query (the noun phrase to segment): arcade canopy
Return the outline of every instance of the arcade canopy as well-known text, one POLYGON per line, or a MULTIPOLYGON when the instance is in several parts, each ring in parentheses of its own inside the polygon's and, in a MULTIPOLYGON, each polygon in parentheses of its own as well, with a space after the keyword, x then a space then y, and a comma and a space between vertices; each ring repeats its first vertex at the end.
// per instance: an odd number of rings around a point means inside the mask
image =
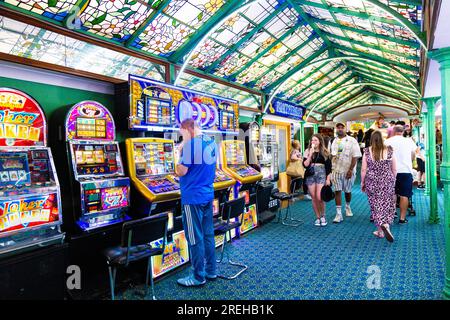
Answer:
MULTIPOLYGON (((0 18, 0 52, 63 65, 76 57, 78 64, 93 64, 98 73, 120 78, 127 72, 167 80, 163 66, 174 65, 184 70, 208 75, 212 79, 244 89, 238 100, 258 104, 258 95, 267 97, 263 104, 275 97, 290 101, 322 114, 327 114, 327 119, 347 108, 375 103, 395 106, 413 115, 420 110, 421 87, 420 78, 421 56, 426 50, 427 41, 422 28, 422 0, 172 0, 0 0, 0 7, 6 15, 0 18), (96 66, 95 52, 90 44, 59 35, 55 30, 70 30, 70 34, 98 40, 116 53, 109 64, 96 66), (7 18, 9 12, 24 17, 20 23, 7 18), (43 28, 38 27, 30 20, 46 22, 43 28), (47 24, 53 26, 52 31, 44 29, 47 24), (126 56, 126 52, 133 53, 133 57, 126 56), (79 48, 89 46, 85 52, 79 48)), ((211 90, 211 82, 179 71, 171 77, 179 84, 201 90, 211 90)), ((226 97, 227 89, 224 85, 222 91, 226 97)))

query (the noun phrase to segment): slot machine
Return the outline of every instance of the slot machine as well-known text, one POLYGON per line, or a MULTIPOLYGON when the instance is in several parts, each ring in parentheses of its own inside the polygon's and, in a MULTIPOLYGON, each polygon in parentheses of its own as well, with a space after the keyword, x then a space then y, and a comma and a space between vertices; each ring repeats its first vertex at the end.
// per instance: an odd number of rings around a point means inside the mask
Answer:
POLYGON ((64 277, 61 272, 65 267, 65 254, 66 246, 63 242, 65 234, 61 231, 62 217, 60 188, 51 150, 47 145, 47 122, 41 106, 32 97, 21 91, 9 88, 0 88, 0 274, 2 278, 0 288, 0 299, 15 299, 34 296, 53 298, 63 298, 64 292, 59 289, 54 290, 56 286, 64 287, 64 277), (46 276, 52 273, 52 281, 46 276))
POLYGON ((241 140, 226 140, 221 142, 221 163, 223 171, 228 174, 236 180, 233 195, 234 198, 244 196, 246 201, 246 211, 243 217, 244 220, 240 229, 240 234, 244 233, 254 228, 258 225, 257 208, 257 184, 262 178, 262 174, 252 167, 247 164, 245 142, 241 140))
POLYGON ((275 131, 269 126, 261 126, 256 122, 240 123, 240 128, 243 130, 246 149, 246 153, 249 165, 254 168, 262 174, 262 179, 257 184, 257 199, 258 217, 259 225, 273 219, 280 204, 278 200, 272 198, 271 195, 275 187, 274 182, 278 181, 278 147, 275 136, 275 131))
POLYGON ((72 179, 73 207, 73 221, 83 232, 120 223, 129 219, 127 215, 130 197, 130 179, 124 175, 124 168, 118 143, 115 139, 115 125, 112 116, 106 107, 95 101, 83 101, 73 106, 68 112, 65 123, 68 159, 72 179))

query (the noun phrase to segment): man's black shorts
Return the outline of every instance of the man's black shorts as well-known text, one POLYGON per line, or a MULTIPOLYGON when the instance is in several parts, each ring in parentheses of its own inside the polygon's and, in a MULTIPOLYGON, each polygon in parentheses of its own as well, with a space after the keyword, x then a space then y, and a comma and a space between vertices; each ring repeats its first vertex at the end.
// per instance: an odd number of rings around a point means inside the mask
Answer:
POLYGON ((397 173, 396 180, 395 189, 397 196, 409 197, 407 198, 412 197, 413 193, 412 191, 413 187, 413 178, 412 174, 408 173, 397 173))

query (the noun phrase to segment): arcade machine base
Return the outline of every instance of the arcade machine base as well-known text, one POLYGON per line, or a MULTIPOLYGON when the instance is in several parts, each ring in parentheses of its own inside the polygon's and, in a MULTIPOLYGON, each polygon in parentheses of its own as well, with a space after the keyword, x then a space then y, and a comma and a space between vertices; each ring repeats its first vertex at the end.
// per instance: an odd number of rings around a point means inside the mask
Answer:
POLYGON ((65 298, 66 286, 66 274, 68 251, 68 244, 58 244, 36 250, 31 251, 13 256, 0 260, 0 300, 62 300, 65 298))
POLYGON ((271 198, 273 187, 273 183, 266 184, 262 183, 257 185, 257 196, 258 218, 258 225, 262 225, 271 221, 275 219, 277 210, 279 206, 278 200, 272 199, 271 198))

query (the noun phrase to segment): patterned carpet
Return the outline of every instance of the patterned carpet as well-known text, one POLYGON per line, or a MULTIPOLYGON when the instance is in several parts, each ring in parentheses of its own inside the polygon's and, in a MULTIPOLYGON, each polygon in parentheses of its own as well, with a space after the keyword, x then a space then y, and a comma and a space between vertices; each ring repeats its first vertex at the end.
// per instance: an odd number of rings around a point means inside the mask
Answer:
MULTIPOLYGON (((410 223, 406 225, 395 224, 392 229, 396 240, 392 245, 384 239, 377 239, 372 234, 374 227, 369 221, 369 210, 366 196, 359 191, 359 186, 354 186, 352 205, 354 216, 337 225, 330 224, 324 228, 315 227, 310 201, 298 201, 293 205, 295 216, 304 220, 304 224, 297 228, 271 223, 265 225, 245 235, 241 239, 234 242, 233 254, 234 260, 246 263, 250 268, 235 280, 218 280, 207 283, 203 288, 186 288, 177 286, 176 279, 188 274, 190 268, 184 268, 157 282, 155 288, 158 299, 340 299, 441 299, 444 277, 445 248, 442 222, 438 225, 428 225, 428 203, 422 191, 415 190, 414 201, 417 216, 409 219, 410 223), (368 289, 367 282, 369 276, 368 269, 371 265, 381 270, 381 281, 379 289, 368 289)), ((135 290, 142 289, 142 284, 118 294, 119 299, 142 299, 135 290)), ((333 219, 335 207, 333 202, 327 206, 327 215, 330 223, 333 219)), ((439 197, 440 216, 443 220, 442 193, 439 197)))

